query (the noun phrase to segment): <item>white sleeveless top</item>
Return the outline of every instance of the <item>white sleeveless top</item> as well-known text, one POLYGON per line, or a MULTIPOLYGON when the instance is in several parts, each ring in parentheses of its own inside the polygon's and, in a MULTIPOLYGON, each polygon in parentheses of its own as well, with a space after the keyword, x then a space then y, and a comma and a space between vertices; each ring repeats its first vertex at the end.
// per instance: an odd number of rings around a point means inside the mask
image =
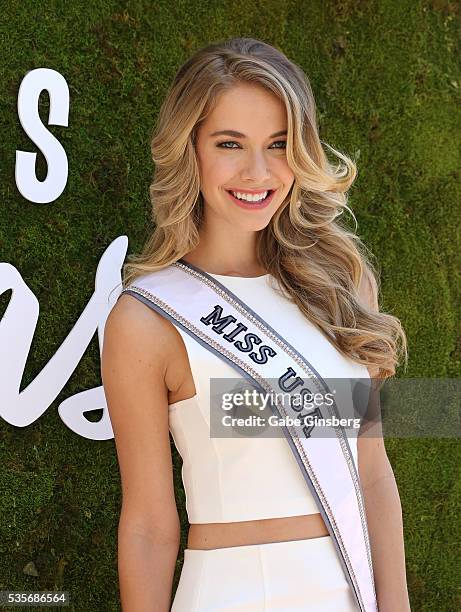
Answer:
MULTIPOLYGON (((263 437, 215 438, 210 436, 210 378, 239 378, 236 370, 177 326, 186 346, 196 391, 194 397, 175 402, 169 406, 169 429, 176 447, 183 461, 181 474, 186 496, 186 507, 189 523, 212 523, 243 521, 319 513, 319 509, 311 493, 285 436, 281 433, 280 437, 263 437)), ((257 277, 236 277, 207 273, 225 286, 258 314, 312 364, 322 378, 370 378, 366 367, 344 357, 302 313, 297 306, 270 285, 277 281, 268 274, 257 277)), ((356 436, 349 436, 349 442, 353 458, 358 469, 356 436)))

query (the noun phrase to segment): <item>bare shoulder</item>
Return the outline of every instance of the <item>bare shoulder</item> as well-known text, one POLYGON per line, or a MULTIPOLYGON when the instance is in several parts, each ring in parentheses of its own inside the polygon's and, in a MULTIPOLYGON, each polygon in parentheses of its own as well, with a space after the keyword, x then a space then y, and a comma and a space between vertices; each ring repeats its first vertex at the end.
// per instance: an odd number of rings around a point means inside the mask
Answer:
POLYGON ((105 333, 109 330, 110 335, 120 343, 136 344, 140 349, 145 349, 145 356, 150 359, 154 359, 158 362, 167 358, 170 347, 175 338, 175 332, 173 324, 167 320, 160 314, 129 294, 122 294, 109 314, 106 322, 105 333))
POLYGON ((190 395, 193 387, 191 370, 185 345, 183 340, 175 325, 168 319, 132 295, 122 294, 111 311, 107 320, 105 338, 108 329, 110 335, 117 344, 121 353, 126 350, 134 350, 142 356, 144 361, 149 361, 156 370, 157 375, 162 374, 163 380, 172 402, 182 398, 183 394, 190 395))
POLYGON ((375 276, 367 266, 364 266, 363 272, 358 292, 362 303, 369 309, 375 312, 379 312, 379 288, 375 276))
MULTIPOLYGON (((380 309, 379 304, 379 289, 378 284, 374 275, 369 268, 365 265, 358 291, 360 301, 368 310, 375 313, 379 313, 380 309)), ((379 367, 374 364, 370 364, 368 367, 368 371, 371 379, 378 375, 379 371, 379 367)))

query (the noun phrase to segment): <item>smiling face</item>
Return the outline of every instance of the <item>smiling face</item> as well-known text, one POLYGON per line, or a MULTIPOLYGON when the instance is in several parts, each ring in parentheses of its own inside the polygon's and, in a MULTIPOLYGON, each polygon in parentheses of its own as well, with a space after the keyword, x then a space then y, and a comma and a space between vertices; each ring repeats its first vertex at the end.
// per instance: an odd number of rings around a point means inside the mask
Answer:
POLYGON ((204 218, 207 225, 218 223, 222 226, 228 224, 233 234, 236 230, 257 231, 267 226, 273 215, 285 199, 294 181, 294 176, 287 163, 286 150, 287 118, 284 104, 274 95, 260 86, 247 83, 240 83, 219 96, 215 107, 198 129, 195 144, 200 174, 200 189, 204 199, 204 218), (261 194, 268 196, 262 201, 255 201, 261 194))

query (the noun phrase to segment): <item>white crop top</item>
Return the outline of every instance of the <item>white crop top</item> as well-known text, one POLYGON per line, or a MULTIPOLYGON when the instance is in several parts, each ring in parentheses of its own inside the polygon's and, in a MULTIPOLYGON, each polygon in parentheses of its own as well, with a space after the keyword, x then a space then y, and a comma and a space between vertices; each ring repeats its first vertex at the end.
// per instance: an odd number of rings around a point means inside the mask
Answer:
MULTIPOLYGON (((196 396, 169 405, 169 428, 176 447, 183 461, 181 474, 186 496, 186 507, 189 523, 213 523, 243 521, 319 513, 320 512, 285 436, 275 437, 263 437, 215 438, 210 436, 210 378, 238 378, 239 374, 233 367, 198 342, 177 326, 186 346, 196 391, 196 396)), ((228 276, 208 273, 240 298, 301 353, 314 367, 322 378, 369 378, 367 368, 343 356, 301 313, 296 304, 292 303, 271 286, 276 280, 268 274, 252 278, 228 276)), ((357 468, 357 445, 355 436, 349 436, 349 442, 353 458, 357 468)))

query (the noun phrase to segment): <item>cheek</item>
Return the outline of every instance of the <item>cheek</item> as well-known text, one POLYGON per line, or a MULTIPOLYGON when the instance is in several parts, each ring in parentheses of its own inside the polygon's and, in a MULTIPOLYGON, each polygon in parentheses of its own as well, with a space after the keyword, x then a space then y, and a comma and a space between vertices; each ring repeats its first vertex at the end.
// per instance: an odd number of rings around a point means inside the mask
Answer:
POLYGON ((229 183, 235 175, 236 171, 236 166, 228 160, 221 158, 216 158, 215 156, 214 160, 210 160, 207 164, 206 171, 206 182, 209 188, 218 187, 218 188, 229 183))
POLYGON ((222 172, 221 168, 222 164, 218 157, 215 154, 213 150, 202 146, 197 151, 197 161, 200 172, 200 177, 202 189, 206 191, 213 188, 218 180, 222 172))
POLYGON ((294 173, 287 163, 285 163, 284 174, 284 179, 285 184, 291 187, 295 179, 294 173))
POLYGON ((274 160, 273 164, 271 168, 274 174, 279 177, 282 182, 287 185, 291 185, 294 179, 294 174, 287 161, 285 154, 282 158, 282 156, 278 159, 274 160))

